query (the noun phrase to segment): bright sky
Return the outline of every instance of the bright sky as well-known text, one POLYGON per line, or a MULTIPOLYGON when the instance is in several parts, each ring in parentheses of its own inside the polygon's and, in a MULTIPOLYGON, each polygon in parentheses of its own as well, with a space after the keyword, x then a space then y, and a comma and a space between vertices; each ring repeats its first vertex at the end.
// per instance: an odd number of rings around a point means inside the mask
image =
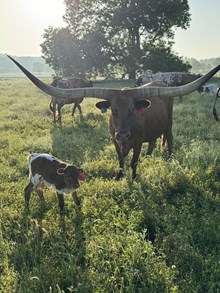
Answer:
MULTIPOLYGON (((20 56, 41 56, 41 49, 40 45, 43 41, 42 35, 45 29, 50 26, 55 27, 63 27, 65 24, 62 19, 65 11, 65 6, 62 0, 0 0, 0 54, 6 54, 20 56)), ((181 56, 192 58, 200 59, 220 57, 220 0, 188 0, 192 17, 189 29, 185 30, 177 29, 175 36, 175 44, 173 48, 181 56)))

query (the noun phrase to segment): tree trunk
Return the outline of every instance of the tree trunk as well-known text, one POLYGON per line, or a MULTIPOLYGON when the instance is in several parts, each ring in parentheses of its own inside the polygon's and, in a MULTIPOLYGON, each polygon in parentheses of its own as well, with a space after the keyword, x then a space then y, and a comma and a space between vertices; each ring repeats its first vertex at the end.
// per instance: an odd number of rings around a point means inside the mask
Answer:
POLYGON ((129 75, 129 79, 136 79, 136 72, 135 68, 129 68, 128 75, 129 75))

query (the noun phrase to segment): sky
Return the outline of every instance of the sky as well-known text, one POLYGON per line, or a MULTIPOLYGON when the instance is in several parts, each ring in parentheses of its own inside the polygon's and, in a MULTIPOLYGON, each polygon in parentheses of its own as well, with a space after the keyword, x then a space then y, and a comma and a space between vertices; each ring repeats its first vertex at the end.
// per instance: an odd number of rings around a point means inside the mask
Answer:
MULTIPOLYGON (((0 0, 0 54, 7 54, 17 56, 41 56, 41 49, 40 45, 43 41, 43 36, 44 30, 50 26, 55 27, 63 27, 66 25, 63 21, 62 17, 65 12, 65 6, 62 0, 0 0)), ((175 32, 175 44, 172 49, 182 57, 195 58, 198 60, 220 57, 220 0, 188 0, 191 16, 190 28, 186 30, 178 29, 175 32)))

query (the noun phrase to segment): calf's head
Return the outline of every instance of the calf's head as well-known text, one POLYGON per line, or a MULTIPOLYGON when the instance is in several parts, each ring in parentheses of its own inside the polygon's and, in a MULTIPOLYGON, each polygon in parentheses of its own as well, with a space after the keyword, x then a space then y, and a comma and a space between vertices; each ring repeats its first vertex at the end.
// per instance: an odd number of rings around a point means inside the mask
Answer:
POLYGON ((57 168, 57 173, 62 176, 63 176, 65 184, 68 188, 72 188, 77 189, 79 186, 79 180, 81 181, 85 180, 85 176, 83 170, 76 167, 72 165, 67 165, 65 166, 61 165, 63 166, 59 166, 58 170, 57 168))
POLYGON ((151 104, 149 100, 143 99, 135 99, 128 97, 117 97, 117 98, 96 103, 96 107, 100 109, 102 113, 106 112, 108 108, 111 108, 111 117, 114 127, 114 131, 115 139, 123 141, 127 140, 131 138, 132 131, 131 127, 135 124, 133 123, 137 118, 138 113, 143 113, 146 109, 150 107, 151 104))

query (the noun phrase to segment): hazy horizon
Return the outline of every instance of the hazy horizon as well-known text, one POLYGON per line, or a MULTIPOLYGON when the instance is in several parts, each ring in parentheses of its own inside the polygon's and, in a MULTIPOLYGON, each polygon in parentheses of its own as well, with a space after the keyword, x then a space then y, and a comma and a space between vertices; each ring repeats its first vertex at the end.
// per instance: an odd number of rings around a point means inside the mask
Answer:
MULTIPOLYGON (((0 15, 1 19, 0 34, 2 37, 0 44, 0 54, 5 54, 23 57, 27 56, 38 57, 42 55, 40 45, 43 41, 42 35, 49 26, 56 27, 63 27, 66 25, 63 21, 62 17, 65 12, 65 6, 62 0, 20 0, 16 2, 13 0, 0 0, 0 15)), ((188 0, 190 8, 191 17, 190 28, 186 30, 176 29, 175 34, 173 50, 181 56, 190 58, 194 58, 198 60, 205 59, 216 58, 220 57, 220 41, 218 37, 219 33, 218 30, 220 22, 219 18, 220 4, 220 0, 211 0, 208 4, 203 0, 188 0)))

